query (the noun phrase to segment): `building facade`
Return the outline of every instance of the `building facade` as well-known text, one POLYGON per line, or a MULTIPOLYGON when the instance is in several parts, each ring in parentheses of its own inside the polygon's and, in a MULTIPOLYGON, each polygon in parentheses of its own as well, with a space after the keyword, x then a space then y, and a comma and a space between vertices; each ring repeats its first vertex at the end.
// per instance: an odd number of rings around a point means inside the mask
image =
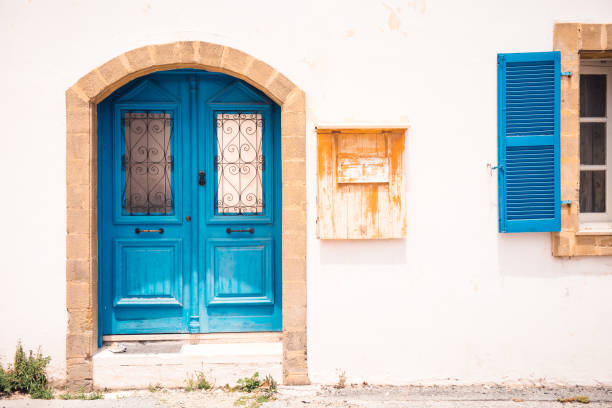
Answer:
POLYGON ((229 347, 222 356, 255 371, 259 360, 287 384, 334 382, 343 371, 351 382, 406 384, 508 382, 612 383, 612 303, 612 234, 606 158, 612 135, 607 122, 612 112, 612 7, 604 1, 558 4, 554 2, 457 2, 416 0, 379 2, 322 2, 249 4, 137 2, 75 3, 6 2, 1 6, 4 59, 2 88, 6 151, 2 163, 5 184, 20 193, 4 199, 5 229, 0 292, 0 362, 7 363, 18 340, 51 356, 50 376, 71 386, 125 384, 131 372, 117 368, 122 361, 156 358, 136 353, 110 355, 106 347, 115 342, 180 343, 197 348, 176 353, 183 374, 196 361, 215 367, 212 348, 229 347))

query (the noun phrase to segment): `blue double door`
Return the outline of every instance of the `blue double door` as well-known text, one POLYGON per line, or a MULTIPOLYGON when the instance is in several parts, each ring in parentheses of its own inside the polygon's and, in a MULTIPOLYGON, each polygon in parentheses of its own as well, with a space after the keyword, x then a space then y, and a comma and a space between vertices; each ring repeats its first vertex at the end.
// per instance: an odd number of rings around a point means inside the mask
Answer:
POLYGON ((154 73, 138 79, 116 91, 98 105, 98 240, 100 336, 108 334, 281 331, 281 238, 280 110, 278 106, 257 90, 240 80, 223 74, 194 70, 178 70, 154 73))

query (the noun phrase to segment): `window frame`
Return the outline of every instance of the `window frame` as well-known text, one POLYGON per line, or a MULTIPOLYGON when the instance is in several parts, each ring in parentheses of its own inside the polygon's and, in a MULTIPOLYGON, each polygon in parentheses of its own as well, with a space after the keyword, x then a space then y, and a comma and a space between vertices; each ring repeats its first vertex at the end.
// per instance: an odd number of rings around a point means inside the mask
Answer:
POLYGON ((595 64, 603 60, 597 59, 581 61, 580 75, 606 75, 606 91, 605 93, 606 105, 605 117, 579 117, 580 124, 587 123, 604 123, 606 131, 606 163, 603 165, 584 165, 580 162, 580 171, 587 170, 605 170, 606 178, 606 190, 605 205, 606 211, 602 213, 588 213, 580 212, 579 218, 581 231, 596 230, 604 230, 608 229, 612 234, 612 185, 610 161, 612 157, 612 145, 610 125, 610 118, 612 118, 612 60, 604 60, 610 62, 605 66, 598 66, 595 64))
POLYGON ((561 161, 561 199, 563 204, 561 208, 561 231, 551 233, 551 250, 553 256, 563 257, 612 255, 612 229, 591 229, 581 228, 579 206, 580 162, 580 122, 579 102, 581 61, 589 59, 605 59, 612 58, 612 24, 555 23, 553 29, 553 50, 561 52, 561 70, 564 74, 561 80, 561 143, 560 147, 561 161))

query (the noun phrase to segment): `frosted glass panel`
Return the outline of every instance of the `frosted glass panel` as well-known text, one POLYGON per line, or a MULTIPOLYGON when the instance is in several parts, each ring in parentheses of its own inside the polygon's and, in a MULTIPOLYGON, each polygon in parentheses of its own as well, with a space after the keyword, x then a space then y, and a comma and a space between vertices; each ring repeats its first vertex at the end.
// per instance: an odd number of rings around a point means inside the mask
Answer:
POLYGON ((125 149, 125 156, 123 162, 125 174, 125 182, 123 202, 124 211, 130 215, 171 214, 173 205, 171 182, 172 163, 171 148, 172 120, 170 113, 148 112, 129 112, 124 115, 125 149))
POLYGON ((251 215, 263 212, 264 204, 264 194, 262 182, 262 175, 264 160, 262 149, 262 132, 263 124, 262 115, 258 113, 240 112, 242 113, 218 113, 216 117, 217 125, 217 155, 216 159, 217 181, 216 207, 218 214, 235 215, 247 214, 251 215))

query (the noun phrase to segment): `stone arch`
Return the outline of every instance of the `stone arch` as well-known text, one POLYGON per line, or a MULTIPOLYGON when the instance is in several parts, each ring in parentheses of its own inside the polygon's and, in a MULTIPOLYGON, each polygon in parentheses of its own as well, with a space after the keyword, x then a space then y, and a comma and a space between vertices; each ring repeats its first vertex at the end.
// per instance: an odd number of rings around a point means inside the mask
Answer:
POLYGON ((116 57, 85 75, 66 91, 66 123, 67 243, 66 266, 68 324, 66 342, 67 381, 70 388, 88 387, 92 385, 92 357, 97 349, 98 324, 97 309, 98 302, 97 223, 97 140, 96 105, 115 90, 134 79, 156 71, 183 68, 193 68, 225 73, 243 80, 258 88, 281 106, 281 143, 283 196, 282 200, 283 332, 283 383, 288 384, 309 384, 306 353, 306 196, 305 173, 305 94, 286 77, 262 61, 231 47, 198 41, 189 41, 147 46, 135 49, 116 57))

